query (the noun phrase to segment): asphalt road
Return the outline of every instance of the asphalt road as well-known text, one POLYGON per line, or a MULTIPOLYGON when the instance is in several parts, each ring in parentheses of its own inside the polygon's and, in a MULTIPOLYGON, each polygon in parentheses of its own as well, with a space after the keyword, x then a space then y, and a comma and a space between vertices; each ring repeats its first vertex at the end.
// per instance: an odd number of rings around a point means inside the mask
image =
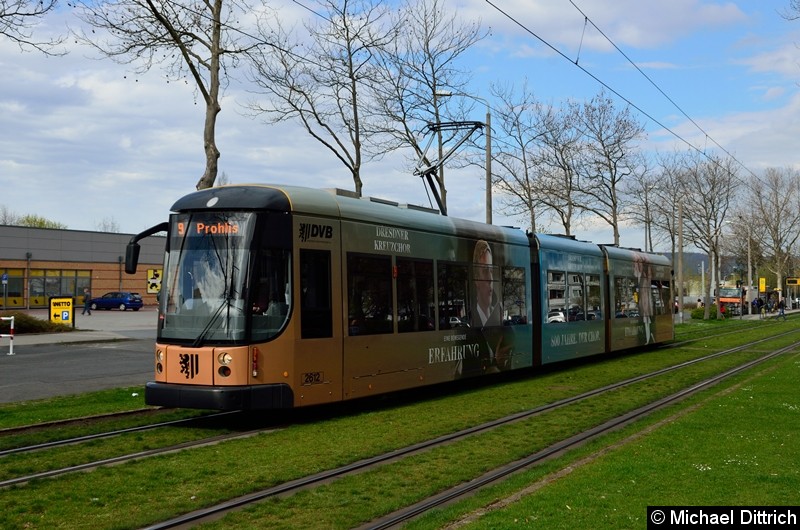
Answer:
MULTIPOLYGON (((19 402, 129 386, 142 386, 153 377, 153 349, 156 333, 157 311, 153 308, 145 308, 139 311, 93 311, 91 316, 81 316, 79 307, 76 317, 76 327, 79 331, 58 334, 16 335, 14 339, 14 355, 9 355, 9 338, 0 339, 0 403, 19 402)), ((46 310, 32 310, 28 312, 40 318, 47 318, 46 310)))

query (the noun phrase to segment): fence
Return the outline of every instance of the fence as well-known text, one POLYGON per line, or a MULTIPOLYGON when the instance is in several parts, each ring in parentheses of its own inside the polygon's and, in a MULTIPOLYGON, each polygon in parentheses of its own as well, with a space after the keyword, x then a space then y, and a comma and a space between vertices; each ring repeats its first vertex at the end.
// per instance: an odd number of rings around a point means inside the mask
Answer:
POLYGON ((8 337, 10 339, 9 346, 9 351, 7 355, 14 355, 13 349, 14 329, 14 315, 9 317, 0 317, 0 320, 10 320, 10 334, 0 334, 0 338, 8 337))

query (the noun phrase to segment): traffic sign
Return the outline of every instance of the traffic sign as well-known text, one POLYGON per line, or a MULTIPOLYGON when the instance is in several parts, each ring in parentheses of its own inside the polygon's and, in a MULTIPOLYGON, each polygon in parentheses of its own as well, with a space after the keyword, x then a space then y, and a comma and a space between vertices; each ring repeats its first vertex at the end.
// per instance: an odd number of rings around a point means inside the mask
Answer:
POLYGON ((68 325, 74 325, 74 320, 73 316, 74 312, 74 300, 70 297, 50 297, 50 318, 51 322, 68 325))

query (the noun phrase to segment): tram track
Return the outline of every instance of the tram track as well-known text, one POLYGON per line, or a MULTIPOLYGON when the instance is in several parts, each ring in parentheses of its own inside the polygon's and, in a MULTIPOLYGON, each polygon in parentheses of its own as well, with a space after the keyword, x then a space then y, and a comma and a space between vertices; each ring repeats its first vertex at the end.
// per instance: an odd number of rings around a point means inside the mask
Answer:
POLYGON ((87 424, 136 416, 144 416, 159 413, 161 409, 155 408, 142 408, 132 410, 78 417, 31 424, 0 429, 0 437, 15 435, 26 434, 57 428, 63 428, 73 426, 82 426, 87 424))
POLYGON ((679 402, 717 384, 730 377, 782 354, 795 350, 800 346, 799 342, 769 353, 658 400, 612 419, 594 428, 587 430, 544 449, 527 457, 487 473, 482 476, 429 498, 361 527, 360 530, 384 530, 395 528, 436 508, 462 499, 485 487, 556 455, 584 444, 590 440, 612 432, 626 425, 643 418, 661 409, 679 402))
MULTIPOLYGON (((746 344, 705 355, 582 393, 446 435, 317 474, 287 482, 262 491, 234 499, 211 508, 211 513, 198 515, 194 512, 152 527, 157 528, 174 528, 220 517, 226 513, 271 497, 292 494, 344 476, 377 468, 394 460, 398 460, 479 434, 585 400, 619 388, 726 355, 757 347, 766 342, 797 333, 797 331, 789 331, 777 335, 750 341, 746 344)), ((0 481, 0 487, 4 488, 25 483, 35 479, 43 479, 157 456, 254 436, 280 427, 273 424, 271 427, 213 436, 154 449, 144 450, 64 467, 57 469, 42 470, 0 481)), ((217 418, 236 415, 236 411, 208 415, 123 429, 12 449, 0 452, 0 458, 12 455, 49 449, 67 445, 74 445, 125 434, 156 429, 190 425, 195 422, 212 422, 217 418)), ((49 424, 53 429, 65 424, 80 425, 84 422, 95 421, 96 417, 90 417, 49 424)), ((42 429, 45 424, 38 424, 29 427, 42 429)), ((104 418, 116 417, 111 415, 104 418)))
MULTIPOLYGON (((667 348, 684 346, 696 342, 706 341, 710 338, 702 332, 699 336, 697 330, 685 333, 680 333, 676 332, 674 340, 664 345, 667 348)), ((719 333, 714 334, 714 338, 724 337, 741 333, 742 329, 749 329, 749 325, 743 324, 742 326, 719 333)), ((770 324, 777 323, 777 320, 768 323, 766 321, 765 324, 770 324)), ((749 322, 747 321, 735 321, 738 322, 749 322)))
MULTIPOLYGON (((723 351, 717 352, 560 400, 406 447, 284 483, 179 516, 147 527, 151 530, 173 528, 189 528, 205 522, 216 520, 229 513, 271 498, 291 495, 300 491, 313 488, 351 474, 362 473, 410 456, 449 444, 582 401, 623 387, 722 356, 752 348, 776 337, 769 337, 723 351)), ((800 347, 799 341, 788 346, 768 353, 653 402, 609 420, 601 425, 574 435, 518 461, 510 463, 468 483, 451 489, 366 526, 364 528, 391 528, 444 504, 456 500, 522 469, 616 429, 694 394, 740 372, 788 351, 800 347)))
MULTIPOLYGON (((186 426, 227 416, 238 414, 238 411, 229 411, 182 419, 173 420, 102 432, 64 439, 0 450, 0 458, 12 455, 49 449, 86 442, 94 441, 130 433, 147 431, 172 426, 186 426)), ((65 420, 43 424, 37 424, 32 426, 15 428, 0 432, 0 436, 23 434, 48 428, 59 428, 71 425, 79 425, 89 420, 100 420, 117 419, 129 416, 132 412, 116 413, 69 420, 65 420)))
POLYGON ((145 458, 162 455, 184 450, 208 446, 228 441, 247 438, 264 432, 264 428, 251 431, 220 435, 200 440, 192 441, 161 448, 138 452, 76 465, 31 474, 0 481, 0 489, 29 482, 38 479, 50 478, 69 473, 92 470, 100 467, 126 463, 145 458))
MULTIPOLYGON (((170 426, 190 426, 197 423, 211 421, 220 418, 239 415, 242 411, 226 411, 187 418, 155 423, 108 431, 0 450, 0 458, 10 455, 19 454, 104 439, 130 433, 147 431, 170 426)), ((74 426, 82 426, 107 421, 142 415, 152 415, 167 410, 159 408, 147 408, 47 422, 9 428, 0 430, 0 438, 74 426)), ((799 332, 789 331, 778 335, 756 340, 740 346, 694 359, 644 375, 629 379, 564 400, 563 404, 583 399, 608 390, 629 384, 695 363, 750 348, 766 341, 799 332)), ((658 349, 669 349, 686 345, 705 339, 697 338, 662 346, 658 349)))
MULTIPOLYGON (((628 379, 505 417, 403 449, 396 454, 397 459, 429 448, 452 442, 502 426, 519 421, 629 385, 695 364, 747 349, 774 338, 770 337, 687 361, 655 371, 628 379)), ((103 466, 114 465, 150 457, 216 444, 221 442, 247 438, 278 428, 274 426, 214 436, 144 451, 140 451, 66 467, 31 473, 26 475, 0 480, 0 488, 23 484, 35 479, 51 478, 69 473, 92 470, 103 466)), ((96 441, 111 437, 169 427, 188 426, 202 422, 206 422, 237 415, 239 411, 230 411, 190 418, 156 423, 42 443, 0 451, 0 458, 25 453, 96 441)), ((67 422, 53 422, 54 427, 67 423, 80 423, 87 419, 77 419, 67 422)), ((93 417, 105 419, 125 416, 125 413, 93 417)), ((392 458, 381 458, 375 463, 384 463, 392 458)), ((359 469, 370 462, 357 465, 353 470, 359 469)), ((341 475, 337 471, 330 479, 341 475)), ((41 427, 41 423, 33 427, 41 427)))

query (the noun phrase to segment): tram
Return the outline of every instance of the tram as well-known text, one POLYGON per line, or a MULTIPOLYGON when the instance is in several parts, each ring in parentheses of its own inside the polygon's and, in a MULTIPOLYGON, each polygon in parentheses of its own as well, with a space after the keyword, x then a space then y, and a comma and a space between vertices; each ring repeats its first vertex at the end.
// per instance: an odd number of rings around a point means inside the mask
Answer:
POLYGON ((671 266, 665 256, 574 240, 569 237, 527 234, 520 230, 447 217, 429 209, 358 196, 339 190, 320 190, 288 186, 236 185, 197 190, 174 203, 169 220, 133 237, 126 250, 126 272, 135 273, 140 239, 165 230, 167 234, 154 359, 154 380, 145 384, 145 403, 152 405, 223 410, 288 408, 335 402, 605 353, 673 339, 673 324, 669 301, 671 266))

